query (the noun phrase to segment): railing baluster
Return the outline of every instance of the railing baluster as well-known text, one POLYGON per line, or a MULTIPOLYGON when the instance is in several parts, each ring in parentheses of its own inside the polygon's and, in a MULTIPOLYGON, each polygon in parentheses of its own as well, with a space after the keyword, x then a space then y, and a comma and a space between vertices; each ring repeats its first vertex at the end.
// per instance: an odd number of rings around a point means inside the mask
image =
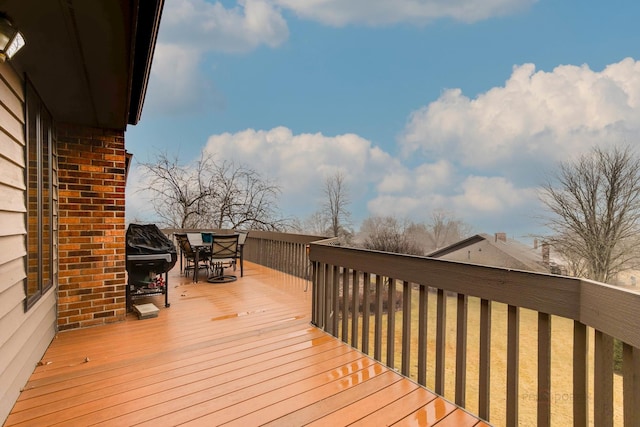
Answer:
POLYGON ((343 342, 348 343, 348 332, 349 310, 349 268, 343 268, 342 275, 342 311, 342 325, 341 338, 343 342))
POLYGON ((336 265, 333 268, 332 296, 332 305, 331 309, 332 313, 331 324, 331 334, 337 337, 339 332, 339 304, 340 300, 339 293, 340 271, 340 267, 336 265))
POLYGON ((401 373, 406 376, 410 375, 411 345, 411 318, 412 314, 411 309, 411 284, 407 281, 403 281, 403 305, 402 338, 402 356, 401 373))
POLYGON ((367 272, 363 272, 363 309, 362 332, 362 350, 364 354, 369 354, 369 339, 370 317, 370 274, 367 272))
POLYGON ((491 359, 490 355, 491 341, 491 300, 481 299, 480 304, 480 332, 479 355, 479 393, 478 400, 479 404, 478 413, 481 418, 489 421, 490 413, 490 367, 491 359))
POLYGON ((352 270, 352 289, 351 320, 352 324, 351 333, 351 344, 354 348, 358 348, 358 333, 359 305, 360 299, 359 272, 356 270, 352 270))
POLYGON ((588 423, 588 341, 587 327, 579 321, 574 321, 573 346, 573 410, 574 426, 586 426, 588 423))
POLYGON ((396 280, 388 277, 388 285, 387 292, 388 290, 387 301, 387 341, 386 354, 387 366, 395 369, 395 298, 396 294, 395 290, 396 286, 396 280))
POLYGON ((518 394, 519 372, 519 307, 515 306, 509 305, 508 310, 507 352, 507 384, 506 407, 506 426, 518 426, 518 394))
POLYGON ((624 401, 623 405, 624 415, 624 424, 630 426, 640 426, 640 349, 635 348, 625 343, 623 345, 623 375, 624 401))
POLYGON ((278 270, 281 271, 285 271, 286 267, 285 260, 286 254, 285 249, 286 251, 286 246, 284 242, 279 242, 277 251, 278 251, 278 270))
POLYGON ((376 294, 375 317, 374 359, 381 361, 382 359, 381 352, 382 354, 382 304, 383 300, 382 291, 382 276, 376 274, 376 294))
POLYGON ((551 369, 551 318, 549 314, 538 312, 538 372, 537 425, 540 427, 550 425, 550 407, 551 369))
POLYGON ((594 425, 601 427, 608 427, 613 425, 613 338, 599 330, 595 330, 594 355, 594 425))
POLYGON ((329 264, 325 264, 324 284, 324 313, 325 313, 323 321, 324 325, 324 330, 333 335, 332 324, 332 312, 333 308, 332 299, 332 292, 333 284, 331 271, 335 267, 331 267, 329 264))
POLYGON ((456 374, 455 397, 455 402, 458 406, 465 407, 466 387, 466 365, 467 343, 467 296, 462 294, 458 294, 457 299, 456 355, 456 374))
POLYGON ((445 291, 439 288, 437 292, 437 309, 436 332, 436 346, 435 387, 435 391, 437 394, 444 395, 445 356, 446 336, 446 298, 445 291))
POLYGON ((295 243, 289 243, 290 250, 289 266, 290 264, 289 271, 290 271, 292 275, 299 276, 298 254, 298 245, 295 243))
POLYGON ((311 301, 312 299, 312 323, 317 326, 319 325, 319 303, 322 298, 318 298, 319 281, 318 272, 319 270, 317 262, 313 262, 311 266, 311 275, 310 279, 312 284, 311 301))
POLYGON ((418 370, 417 375, 418 383, 426 387, 427 353, 427 347, 428 307, 428 287, 420 283, 419 288, 418 333, 418 370))

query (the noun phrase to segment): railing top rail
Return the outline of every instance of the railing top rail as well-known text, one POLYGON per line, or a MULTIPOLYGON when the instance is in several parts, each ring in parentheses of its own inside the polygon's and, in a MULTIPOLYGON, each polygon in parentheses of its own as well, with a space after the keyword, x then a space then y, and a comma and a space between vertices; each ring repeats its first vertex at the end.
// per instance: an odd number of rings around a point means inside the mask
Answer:
POLYGON ((433 287, 449 291, 534 310, 576 320, 620 339, 636 347, 640 347, 640 294, 629 290, 583 279, 463 263, 418 256, 406 255, 346 247, 334 247, 318 241, 310 244, 310 260, 433 287))
POLYGON ((327 238, 324 236, 307 235, 301 234, 289 233, 275 232, 251 230, 249 236, 253 238, 287 242, 292 243, 298 243, 307 244, 311 242, 322 240, 327 238))
MULTIPOLYGON (((327 238, 325 236, 307 235, 291 233, 276 232, 256 230, 247 230, 249 233, 249 238, 254 239, 261 239, 286 242, 291 243, 296 243, 307 244, 311 242, 322 240, 327 238)), ((199 232, 228 232, 232 230, 228 229, 200 228, 192 229, 170 228, 165 228, 161 230, 168 235, 176 233, 199 232)))

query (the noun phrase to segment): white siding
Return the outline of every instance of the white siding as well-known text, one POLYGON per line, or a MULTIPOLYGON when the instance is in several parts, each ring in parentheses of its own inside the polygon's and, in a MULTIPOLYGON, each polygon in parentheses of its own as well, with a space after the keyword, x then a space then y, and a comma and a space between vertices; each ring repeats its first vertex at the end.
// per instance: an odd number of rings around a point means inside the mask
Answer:
POLYGON ((24 111, 24 89, 20 79, 7 63, 1 63, 0 68, 0 424, 4 421, 34 368, 55 335, 56 325, 56 305, 57 275, 54 275, 54 288, 45 294, 26 314, 24 308, 25 293, 23 280, 26 276, 25 265, 26 248, 25 243, 26 188, 24 176, 25 160, 24 111))

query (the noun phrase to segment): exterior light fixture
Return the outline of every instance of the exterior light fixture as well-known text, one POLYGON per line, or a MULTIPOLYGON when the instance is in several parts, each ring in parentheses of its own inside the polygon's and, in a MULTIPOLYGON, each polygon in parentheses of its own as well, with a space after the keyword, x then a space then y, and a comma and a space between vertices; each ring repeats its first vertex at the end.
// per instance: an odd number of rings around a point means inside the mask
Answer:
POLYGON ((11 19, 4 13, 0 11, 0 62, 4 62, 7 58, 11 59, 25 44, 25 40, 22 34, 15 28, 11 19))

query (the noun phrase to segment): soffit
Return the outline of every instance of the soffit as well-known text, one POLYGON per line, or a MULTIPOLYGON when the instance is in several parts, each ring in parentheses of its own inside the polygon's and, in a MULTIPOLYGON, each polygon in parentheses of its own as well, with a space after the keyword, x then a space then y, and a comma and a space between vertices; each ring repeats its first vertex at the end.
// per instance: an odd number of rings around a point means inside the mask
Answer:
POLYGON ((138 1, 118 0, 0 0, 0 9, 9 15, 25 37, 27 45, 12 58, 12 66, 20 73, 26 73, 56 120, 103 128, 125 129, 128 122, 136 124, 140 111, 131 113, 130 109, 141 108, 157 32, 162 0, 144 0, 153 6, 153 16, 140 16, 138 1), (141 19, 153 20, 153 25, 143 26, 149 34, 136 33, 141 19), (148 41, 147 52, 141 47, 136 53, 136 38, 148 41), (135 78, 136 61, 146 63, 138 66, 145 74, 141 77, 135 78))

